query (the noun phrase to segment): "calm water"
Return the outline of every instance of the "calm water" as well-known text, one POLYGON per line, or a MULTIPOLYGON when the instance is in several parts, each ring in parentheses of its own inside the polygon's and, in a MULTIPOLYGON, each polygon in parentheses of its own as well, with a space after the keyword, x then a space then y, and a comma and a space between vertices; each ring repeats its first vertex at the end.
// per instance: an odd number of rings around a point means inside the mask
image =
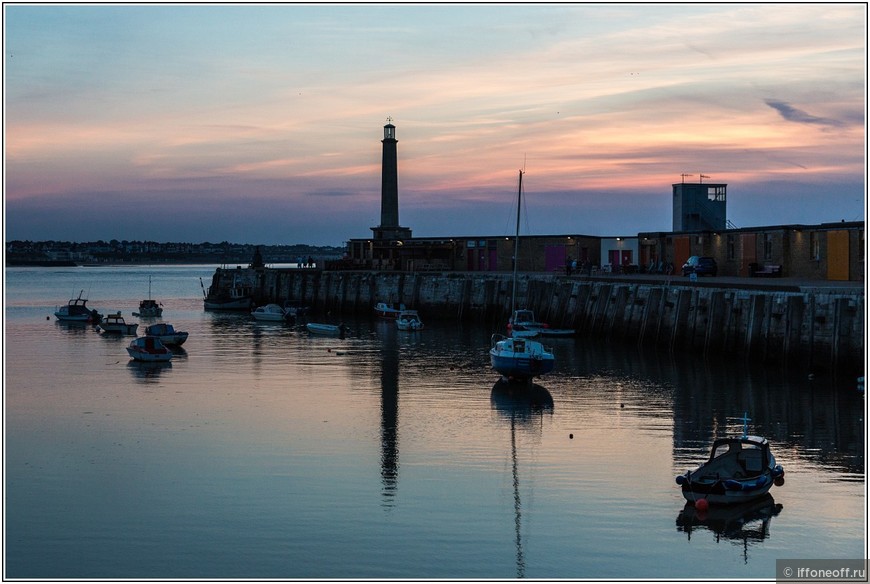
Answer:
POLYGON ((5 273, 5 577, 16 578, 774 578, 776 558, 862 558, 865 553, 864 399, 852 382, 785 374, 777 369, 746 370, 740 362, 706 363, 691 355, 669 356, 638 352, 633 346, 568 339, 554 341, 558 369, 523 397, 503 389, 488 365, 488 327, 429 321, 423 333, 402 333, 386 322, 347 319, 352 333, 347 339, 320 338, 283 324, 257 324, 244 315, 203 312, 199 277, 208 285, 215 266, 178 267, 7 269, 5 273), (738 427, 730 421, 748 411, 755 431, 768 437, 787 479, 760 508, 711 514, 701 521, 685 505, 673 477, 704 459, 713 436, 738 427), (130 338, 106 338, 88 327, 64 326, 46 317, 81 289, 100 312, 120 310, 129 319, 147 293, 151 274, 152 296, 164 304, 164 320, 191 334, 182 352, 165 367, 132 364, 123 348, 130 338))

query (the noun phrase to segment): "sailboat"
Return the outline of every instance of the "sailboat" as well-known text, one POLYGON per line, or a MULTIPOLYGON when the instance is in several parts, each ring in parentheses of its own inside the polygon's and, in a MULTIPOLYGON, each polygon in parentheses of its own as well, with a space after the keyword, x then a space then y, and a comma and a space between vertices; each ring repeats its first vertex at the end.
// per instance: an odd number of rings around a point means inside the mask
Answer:
MULTIPOLYGON (((493 369, 509 380, 528 381, 535 377, 549 373, 555 367, 555 358, 551 349, 547 348, 540 342, 527 338, 507 337, 495 333, 491 338, 490 360, 493 369)), ((519 181, 516 231, 511 299, 512 315, 516 310, 516 298, 520 219, 523 170, 519 170, 519 181)))
POLYGON ((149 276, 149 287, 148 298, 139 302, 139 311, 131 314, 136 317, 158 317, 162 316, 163 307, 151 298, 151 276, 149 276))

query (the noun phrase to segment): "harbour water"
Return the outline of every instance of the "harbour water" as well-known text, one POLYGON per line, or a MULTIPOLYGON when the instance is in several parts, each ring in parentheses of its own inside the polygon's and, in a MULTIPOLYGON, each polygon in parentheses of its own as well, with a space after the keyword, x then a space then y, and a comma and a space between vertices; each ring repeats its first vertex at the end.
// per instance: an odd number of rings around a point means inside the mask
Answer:
MULTIPOLYGON (((43 579, 311 578, 774 579, 776 558, 863 558, 866 552, 865 401, 854 380, 799 374, 682 354, 647 353, 630 344, 554 338, 557 368, 526 393, 501 386, 489 365, 489 327, 427 320, 423 332, 399 332, 392 323, 365 318, 348 321, 347 339, 311 336, 301 327, 253 322, 248 315, 204 312, 199 278, 208 284, 215 266, 12 268, 5 270, 5 577, 43 579), (737 430, 745 410, 754 432, 768 437, 786 479, 761 506, 699 515, 687 508, 673 477, 705 460, 712 437, 737 430), (58 324, 51 313, 81 290, 101 313, 120 311, 131 322, 151 276, 153 297, 164 305, 163 319, 191 336, 169 365, 133 364, 123 348, 131 337, 106 337, 89 327, 58 324)), ((337 322, 337 316, 319 315, 316 321, 337 322)))

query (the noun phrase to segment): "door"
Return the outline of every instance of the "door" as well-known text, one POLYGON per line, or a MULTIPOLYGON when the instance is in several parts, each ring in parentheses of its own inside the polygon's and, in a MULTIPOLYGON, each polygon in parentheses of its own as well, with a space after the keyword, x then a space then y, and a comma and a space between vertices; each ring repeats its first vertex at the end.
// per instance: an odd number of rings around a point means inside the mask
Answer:
POLYGON ((842 230, 830 231, 827 234, 827 279, 831 280, 844 281, 849 279, 849 236, 848 231, 842 230))

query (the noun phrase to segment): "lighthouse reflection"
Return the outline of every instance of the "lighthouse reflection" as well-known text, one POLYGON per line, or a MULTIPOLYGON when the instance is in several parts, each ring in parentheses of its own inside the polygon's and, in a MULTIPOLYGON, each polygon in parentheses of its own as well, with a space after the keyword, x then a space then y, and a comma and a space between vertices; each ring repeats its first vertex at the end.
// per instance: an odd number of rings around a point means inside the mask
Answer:
POLYGON ((386 507, 393 507, 398 484, 399 460, 398 437, 399 383, 399 348, 394 326, 381 326, 378 331, 383 341, 381 345, 381 373, 380 377, 381 385, 381 478, 383 487, 382 492, 382 505, 386 507))
POLYGON ((539 385, 531 383, 516 383, 500 380, 494 384, 491 393, 491 407, 510 422, 511 463, 514 501, 514 541, 516 549, 516 576, 519 580, 525 577, 525 560, 522 536, 522 503, 520 493, 519 466, 517 452, 517 426, 525 430, 540 431, 544 413, 553 414, 553 398, 547 389, 539 385))

